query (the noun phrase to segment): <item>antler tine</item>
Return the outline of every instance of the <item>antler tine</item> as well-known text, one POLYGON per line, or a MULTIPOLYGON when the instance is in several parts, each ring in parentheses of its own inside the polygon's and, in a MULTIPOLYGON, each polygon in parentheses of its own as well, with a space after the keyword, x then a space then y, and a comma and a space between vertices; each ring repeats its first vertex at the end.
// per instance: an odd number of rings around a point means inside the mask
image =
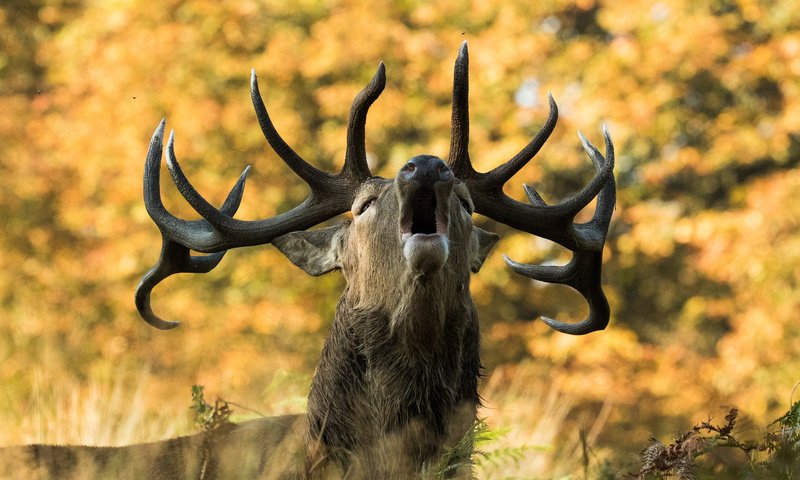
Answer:
POLYGON ((232 217, 238 209, 241 203, 242 197, 247 176, 252 166, 248 165, 243 171, 233 188, 229 193, 219 210, 224 215, 232 217))
POLYGON ((536 155, 553 132, 558 120, 558 108, 552 94, 548 93, 548 99, 549 113, 548 118, 532 140, 519 153, 503 164, 495 168, 486 174, 491 180, 497 184, 500 189, 509 180, 536 155))
POLYGON ((250 86, 251 98, 262 133, 271 147, 296 174, 314 189, 316 187, 323 187, 331 175, 324 172, 312 166, 296 153, 283 139, 275 128, 270 118, 260 93, 255 70, 252 68, 250 86))
POLYGON ((548 94, 549 115, 547 120, 535 136, 519 153, 503 164, 484 174, 478 174, 472 166, 468 153, 469 131, 469 115, 468 100, 469 86, 468 71, 469 63, 467 41, 462 43, 454 68, 453 99, 451 129, 451 142, 448 163, 458 178, 465 179, 477 176, 482 177, 482 182, 494 184, 496 189, 501 190, 503 185, 535 156, 553 132, 558 119, 558 107, 552 95, 548 94))
POLYGON ((463 179, 471 178, 476 173, 471 164, 468 151, 469 135, 469 116, 468 99, 469 87, 468 70, 469 62, 467 41, 464 41, 461 46, 455 63, 454 71, 450 150, 447 162, 456 177, 463 179))
POLYGON ((152 136, 146 157, 144 171, 144 201, 146 209, 148 213, 159 228, 166 224, 176 222, 180 223, 184 221, 170 214, 165 208, 160 196, 160 165, 163 137, 166 119, 162 119, 152 136))
MULTIPOLYGON (((171 240, 184 245, 189 245, 197 251, 205 251, 204 247, 212 245, 218 238, 206 222, 200 221, 189 221, 175 217, 164 207, 160 194, 160 167, 163 136, 166 119, 162 119, 151 140, 145 164, 144 179, 144 201, 147 211, 162 233, 169 232, 171 240)), ((238 207, 243 192, 246 170, 229 195, 227 203, 238 207)))
POLYGON ((180 322, 174 321, 166 321, 157 316, 152 310, 150 300, 152 290, 159 282, 176 273, 207 273, 218 265, 227 251, 219 252, 203 256, 192 256, 188 248, 165 237, 162 243, 162 249, 159 259, 154 267, 147 272, 137 286, 135 293, 135 303, 138 311, 144 320, 153 327, 163 330, 168 330, 177 327, 180 322))
POLYGON ((583 224, 575 224, 574 229, 577 239, 584 249, 596 251, 601 251, 604 244, 616 201, 616 188, 613 176, 613 170, 615 162, 613 142, 605 126, 603 129, 606 151, 605 157, 579 132, 584 149, 595 165, 597 174, 590 184, 578 195, 564 202, 568 211, 578 212, 582 209, 596 196, 597 202, 594 215, 591 220, 583 224), (595 196, 591 194, 597 186, 601 187, 595 196))
POLYGON ((352 175, 361 180, 371 177, 371 173, 367 161, 365 141, 365 127, 368 111, 371 106, 383 91, 386 83, 385 64, 381 61, 375 74, 370 82, 356 97, 351 107, 347 131, 347 143, 345 161, 345 165, 342 172, 352 175))
POLYGON ((191 206, 215 227, 219 229, 225 227, 228 220, 232 219, 232 214, 226 214, 225 211, 228 202, 235 202, 237 210, 241 200, 244 183, 251 167, 248 165, 242 173, 231 194, 239 190, 239 196, 230 195, 221 209, 214 207, 204 198, 199 194, 186 177, 181 168, 174 151, 174 131, 171 131, 167 146, 167 166, 169 171, 178 190, 191 206))
POLYGON ((569 323, 542 316, 543 321, 552 328, 560 332, 575 335, 582 335, 596 331, 602 330, 608 325, 610 314, 610 308, 601 284, 602 254, 599 252, 577 251, 570 262, 563 266, 544 266, 518 263, 504 256, 506 263, 517 273, 538 281, 567 285, 578 291, 587 301, 590 311, 586 319, 577 323, 569 323))
MULTIPOLYGON (((586 227, 595 229, 603 232, 607 232, 611 218, 616 202, 616 190, 612 175, 611 181, 607 182, 600 191, 597 197, 597 202, 593 218, 585 224, 586 227)), ((593 145, 584 138, 584 147, 587 152, 595 163, 596 169, 599 171, 603 168, 613 169, 615 158, 614 146, 607 128, 604 124, 603 130, 606 152, 605 159, 593 145), (605 165, 599 165, 598 160, 605 160, 605 165)))

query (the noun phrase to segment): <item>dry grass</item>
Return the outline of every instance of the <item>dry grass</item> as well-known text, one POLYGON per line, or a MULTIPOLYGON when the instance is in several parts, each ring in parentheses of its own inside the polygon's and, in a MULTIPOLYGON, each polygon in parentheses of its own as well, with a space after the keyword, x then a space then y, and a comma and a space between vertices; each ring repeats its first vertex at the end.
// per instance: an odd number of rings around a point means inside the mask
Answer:
POLYGON ((482 394, 486 401, 486 406, 482 412, 490 428, 503 433, 484 448, 489 454, 489 461, 482 462, 477 471, 479 478, 517 478, 521 479, 560 478, 583 478, 586 459, 585 448, 591 448, 604 426, 612 409, 612 404, 606 404, 596 417, 585 423, 585 429, 573 429, 569 426, 575 424, 574 419, 570 419, 574 405, 573 401, 562 393, 558 385, 545 385, 541 381, 532 379, 535 366, 522 364, 510 371, 497 370, 487 379, 482 394))
POLYGON ((190 417, 184 412, 161 411, 148 408, 149 402, 147 397, 151 376, 148 369, 142 368, 137 373, 121 369, 110 378, 97 378, 85 383, 61 377, 55 378, 40 369, 33 372, 32 390, 28 399, 18 399, 10 404, 4 412, 4 428, 0 434, 0 443, 7 445, 35 443, 99 445, 116 446, 167 438, 188 432, 191 428, 190 417))
MULTIPOLYGON (((120 368, 117 372, 82 383, 73 379, 51 378, 45 370, 33 371, 33 388, 28 399, 14 401, 3 412, 5 428, 0 432, 0 444, 41 443, 57 444, 120 445, 163 439, 182 434, 195 432, 189 407, 192 401, 191 392, 187 391, 184 399, 166 399, 162 409, 151 397, 155 378, 146 367, 137 370, 120 368)), ((532 379, 535 365, 517 367, 511 371, 500 369, 486 379, 482 391, 486 406, 481 412, 490 430, 489 440, 482 443, 475 472, 479 478, 583 478, 584 454, 580 431, 566 431, 574 403, 561 392, 558 385, 547 385, 532 379)), ((584 433, 585 444, 590 446, 604 425, 611 408, 608 404, 588 426, 584 433)), ((256 415, 245 410, 245 406, 271 416, 276 409, 258 405, 237 405, 234 398, 227 398, 238 418, 256 415)), ((275 399, 286 393, 286 378, 279 378, 266 391, 264 397, 275 399)), ((273 406, 283 413, 286 406, 274 401, 273 406)), ((297 404, 297 412, 302 411, 303 405, 297 404)))

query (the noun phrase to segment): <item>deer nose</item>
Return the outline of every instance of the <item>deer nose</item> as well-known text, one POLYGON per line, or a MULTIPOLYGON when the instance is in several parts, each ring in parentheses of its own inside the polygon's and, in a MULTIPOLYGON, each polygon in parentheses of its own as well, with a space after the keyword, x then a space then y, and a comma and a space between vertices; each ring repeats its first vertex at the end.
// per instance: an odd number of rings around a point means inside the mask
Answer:
POLYGON ((443 160, 435 156, 429 155, 420 155, 411 158, 405 166, 400 170, 399 175, 403 180, 416 183, 420 186, 433 186, 442 182, 452 182, 454 178, 453 173, 443 160))

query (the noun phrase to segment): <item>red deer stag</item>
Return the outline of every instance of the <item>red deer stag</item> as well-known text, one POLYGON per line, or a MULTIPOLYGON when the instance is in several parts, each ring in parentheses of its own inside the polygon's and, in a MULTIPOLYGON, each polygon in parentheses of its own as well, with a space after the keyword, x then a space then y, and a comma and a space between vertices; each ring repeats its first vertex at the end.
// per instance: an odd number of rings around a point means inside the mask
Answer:
MULTIPOLYGON (((298 477, 405 478, 416 475, 470 432, 480 403, 477 386, 480 373, 478 317, 469 290, 470 272, 477 272, 499 237, 473 225, 471 215, 476 212, 514 228, 555 242, 573 251, 573 259, 565 266, 524 265, 505 258, 513 271, 540 281, 569 285, 581 293, 589 303, 589 317, 575 325, 545 318, 547 324, 560 332, 579 335, 606 328, 610 310, 601 286, 602 251, 615 202, 613 144, 605 132, 606 157, 584 138, 580 138, 597 171, 592 181, 572 198, 555 205, 548 205, 534 189, 525 186, 530 205, 504 195, 503 185, 538 152, 556 126, 557 106, 549 97, 550 116, 532 141, 511 159, 487 173, 474 171, 468 153, 468 51, 464 42, 455 64, 450 152, 446 162, 432 154, 412 157, 391 180, 372 176, 367 163, 364 132, 368 109, 385 87, 385 70, 382 62, 370 84, 356 97, 350 113, 344 166, 337 175, 320 171, 303 160, 278 134, 261 99, 254 72, 251 79, 251 95, 261 129, 272 148, 312 190, 306 201, 289 211, 269 219, 246 221, 233 218, 242 197, 247 168, 220 209, 213 207, 191 186, 175 158, 172 134, 167 145, 167 164, 176 187, 203 219, 188 222, 167 212, 160 198, 159 178, 164 122, 158 126, 151 141, 144 172, 145 206, 164 238, 158 263, 144 276, 136 291, 136 306, 147 323, 162 330, 178 326, 155 315, 150 306, 150 292, 160 281, 177 272, 210 272, 230 248, 272 243, 295 264, 314 276, 341 269, 347 283, 311 385, 307 415, 258 420, 231 427, 212 438, 201 435, 113 450, 85 447, 27 447, 26 459, 55 470, 71 456, 74 466, 83 462, 114 466, 116 478, 137 467, 139 478, 224 478, 294 478, 298 477), (574 216, 597 197, 593 219, 583 224, 574 224, 574 216), (351 209, 354 218, 331 227, 306 230, 351 209), (191 250, 210 255, 190 256, 191 250), (77 452, 58 449, 83 448, 77 452)), ((450 477, 469 477, 472 469, 462 457, 462 464, 447 470, 450 477)))

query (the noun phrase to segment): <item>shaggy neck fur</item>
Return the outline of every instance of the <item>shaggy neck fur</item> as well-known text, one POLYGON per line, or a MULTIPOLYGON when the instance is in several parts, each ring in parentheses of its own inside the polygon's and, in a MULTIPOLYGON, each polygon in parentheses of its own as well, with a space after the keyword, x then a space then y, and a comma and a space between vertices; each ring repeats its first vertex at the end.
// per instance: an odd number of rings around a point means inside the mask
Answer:
MULTIPOLYGON (((359 289, 348 287, 339 303, 332 331, 326 342, 309 397, 309 441, 322 454, 336 458, 341 466, 351 466, 351 456, 356 456, 361 464, 385 473, 412 472, 439 453, 442 447, 456 442, 471 428, 479 402, 477 383, 480 371, 479 354, 479 333, 476 312, 469 293, 469 273, 449 271, 447 266, 443 270, 427 277, 407 273, 392 286, 393 295, 381 295, 392 300, 388 304, 376 305, 360 295, 359 289), (398 466, 397 458, 402 458, 405 465, 398 466)), ((364 281, 350 284, 364 285, 364 281)))

